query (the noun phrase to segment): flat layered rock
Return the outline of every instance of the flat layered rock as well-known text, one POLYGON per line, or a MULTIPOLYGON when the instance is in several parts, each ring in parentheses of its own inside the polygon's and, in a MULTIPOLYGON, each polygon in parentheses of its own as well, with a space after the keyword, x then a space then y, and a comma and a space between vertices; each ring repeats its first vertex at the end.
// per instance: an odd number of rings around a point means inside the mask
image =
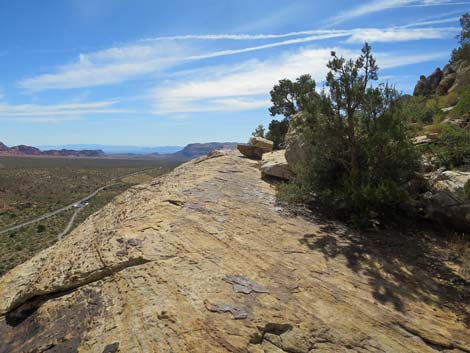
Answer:
MULTIPOLYGON (((276 204, 274 187, 261 179, 258 162, 243 158, 236 152, 225 152, 193 160, 151 183, 131 188, 84 222, 67 237, 0 278, 0 353, 33 352, 127 353, 142 352, 401 352, 470 352, 469 331, 464 313, 470 308, 455 289, 435 280, 414 263, 417 256, 407 253, 417 248, 407 244, 409 237, 400 241, 400 251, 394 252, 392 244, 385 252, 364 246, 366 241, 372 244, 370 235, 362 237, 340 226, 285 215, 276 204)), ((434 263, 440 271, 450 271, 444 264, 434 263)))

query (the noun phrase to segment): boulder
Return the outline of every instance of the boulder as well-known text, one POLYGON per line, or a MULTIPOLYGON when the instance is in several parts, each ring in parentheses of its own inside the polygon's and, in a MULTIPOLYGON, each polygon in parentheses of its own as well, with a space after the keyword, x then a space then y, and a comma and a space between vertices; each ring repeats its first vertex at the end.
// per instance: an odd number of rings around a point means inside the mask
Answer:
POLYGON ((259 137, 251 137, 248 144, 255 147, 259 148, 263 150, 263 153, 270 152, 273 150, 273 141, 271 141, 267 139, 259 137))
POLYGON ((267 176, 274 177, 286 180, 291 180, 294 178, 294 174, 290 168, 286 160, 285 155, 285 150, 276 151, 263 154, 262 159, 261 170, 263 176, 267 176))
POLYGON ((261 159, 264 152, 262 148, 246 144, 239 144, 238 146, 237 144, 237 149, 246 157, 250 158, 251 159, 255 159, 259 160, 261 159))
POLYGON ((306 146, 305 137, 302 132, 300 126, 302 122, 302 113, 298 113, 292 117, 290 124, 289 129, 286 135, 285 141, 286 145, 285 157, 291 169, 295 170, 296 165, 297 165, 301 162, 305 162, 307 158, 306 146))
POLYGON ((432 139, 430 138, 426 135, 420 135, 422 136, 418 136, 412 139, 412 143, 415 145, 421 145, 428 144, 432 143, 432 139))
POLYGON ((462 128, 466 128, 469 124, 469 119, 452 117, 446 117, 441 123, 454 125, 462 128))
POLYGON ((470 180, 470 173, 451 170, 445 171, 440 169, 435 172, 424 175, 429 185, 429 191, 424 194, 427 215, 434 220, 451 222, 455 226, 459 228, 466 228, 470 227, 470 203, 464 192, 464 186, 466 182, 470 180))

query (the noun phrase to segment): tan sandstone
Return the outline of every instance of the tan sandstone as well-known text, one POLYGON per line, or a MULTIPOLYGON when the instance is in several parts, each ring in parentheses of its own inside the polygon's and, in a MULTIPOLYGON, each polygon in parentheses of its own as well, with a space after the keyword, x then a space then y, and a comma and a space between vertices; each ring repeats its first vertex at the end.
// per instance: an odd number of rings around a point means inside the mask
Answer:
MULTIPOLYGON (((149 184, 132 188, 90 217, 67 237, 0 278, 0 353, 31 352, 127 353, 148 352, 313 352, 470 352, 470 330, 452 304, 453 291, 425 276, 403 256, 412 247, 404 245, 394 258, 366 247, 348 230, 338 225, 286 215, 276 203, 274 188, 260 178, 258 163, 242 157, 238 152, 219 152, 192 161, 149 184)), ((462 300, 458 308, 468 311, 468 303, 462 300)))

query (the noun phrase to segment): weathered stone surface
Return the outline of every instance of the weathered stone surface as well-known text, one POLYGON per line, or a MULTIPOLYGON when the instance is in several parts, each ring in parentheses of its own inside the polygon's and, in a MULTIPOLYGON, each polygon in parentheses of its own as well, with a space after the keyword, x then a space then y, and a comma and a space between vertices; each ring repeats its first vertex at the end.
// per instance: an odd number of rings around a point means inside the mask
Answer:
POLYGON ((301 131, 300 127, 302 120, 302 114, 298 113, 292 117, 287 134, 285 139, 286 145, 285 157, 291 169, 294 170, 298 164, 306 161, 307 157, 305 138, 301 131))
POLYGON ((260 168, 263 176, 267 176, 274 177, 282 179, 289 180, 293 179, 295 175, 291 170, 286 160, 285 155, 285 150, 281 150, 263 154, 262 159, 261 167, 260 168))
POLYGON ((436 68, 434 72, 428 77, 421 76, 414 90, 414 95, 417 96, 422 95, 426 96, 430 95, 435 94, 438 87, 443 77, 443 73, 440 68, 436 68))
POLYGON ((455 63, 455 68, 456 78, 454 84, 449 88, 448 92, 459 92, 468 87, 468 85, 470 81, 470 66, 468 62, 462 61, 456 64, 455 63))
POLYGON ((414 89, 413 95, 415 96, 419 96, 426 95, 428 88, 427 90, 427 85, 426 76, 422 75, 421 75, 414 89))
POLYGON ((237 147, 238 151, 242 153, 245 157, 247 157, 251 159, 255 159, 260 160, 262 157, 264 152, 265 152, 262 148, 250 145, 240 144, 237 147))
MULTIPOLYGON (((449 286, 429 275, 429 266, 417 265, 416 245, 408 235, 397 239, 386 234, 381 241, 371 241, 372 234, 353 233, 342 226, 285 215, 276 204, 274 187, 260 178, 259 164, 232 152, 213 158, 201 157, 179 167, 171 173, 148 184, 131 188, 84 222, 67 237, 0 278, 0 353, 47 352, 116 353, 159 352, 228 353, 239 352, 408 352, 430 353, 438 351, 469 352, 470 331, 467 325, 468 301, 459 287, 449 286), (250 289, 250 294, 234 291, 234 283, 250 289), (373 246, 385 242, 392 242, 383 248, 373 246), (122 257, 115 254, 120 251, 126 254, 122 257)), ((452 270, 445 264, 431 259, 442 276, 452 270)))
POLYGON ((421 75, 419 80, 416 85, 414 90, 413 95, 418 96, 427 96, 435 94, 440 95, 445 95, 456 90, 458 92, 467 87, 470 80, 470 65, 464 61, 462 61, 451 65, 449 64, 445 66, 443 70, 437 69, 428 77, 421 75))
POLYGON ((428 144, 432 143, 432 139, 430 138, 426 135, 419 135, 421 136, 417 136, 411 140, 414 145, 419 145, 428 144))
POLYGON ((249 145, 257 147, 263 150, 263 153, 271 152, 273 149, 273 141, 271 141, 267 139, 259 137, 251 137, 249 141, 249 145))
POLYGON ((470 173, 450 170, 445 171, 440 170, 426 175, 431 190, 425 194, 428 216, 434 218, 439 217, 446 221, 451 221, 455 226, 470 227, 470 202, 464 192, 464 186, 466 182, 470 180, 470 173))
POLYGON ((436 89, 436 94, 441 95, 446 95, 451 87, 453 86, 457 77, 457 73, 450 73, 446 75, 445 75, 441 81, 436 89))

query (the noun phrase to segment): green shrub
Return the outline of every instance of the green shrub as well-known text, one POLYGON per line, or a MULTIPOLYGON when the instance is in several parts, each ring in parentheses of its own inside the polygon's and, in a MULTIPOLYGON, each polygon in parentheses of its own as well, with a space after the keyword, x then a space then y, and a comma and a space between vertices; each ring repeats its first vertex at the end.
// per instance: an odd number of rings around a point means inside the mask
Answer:
POLYGON ((465 116, 470 114, 470 90, 468 89, 464 91, 463 91, 460 96, 458 101, 455 107, 452 111, 452 115, 461 116, 465 116))
POLYGON ((434 101, 422 96, 405 96, 399 99, 403 106, 402 106, 404 117, 406 117, 409 123, 421 123, 428 124, 433 122, 433 116, 440 111, 438 104, 434 101))
MULTIPOLYGON (((299 167, 297 175, 300 185, 285 187, 280 191, 283 198, 297 200, 299 193, 304 197, 315 194, 315 200, 330 211, 335 211, 352 219, 357 225, 366 225, 371 218, 394 214, 400 211, 409 199, 404 186, 413 176, 418 167, 418 154, 410 142, 406 127, 412 106, 416 105, 424 109, 435 109, 434 105, 428 108, 426 101, 412 97, 401 99, 396 90, 386 85, 380 85, 373 88, 367 86, 367 82, 376 78, 376 67, 369 48, 366 44, 363 50, 363 54, 356 62, 339 58, 333 53, 333 58, 328 65, 331 70, 327 77, 328 93, 324 92, 318 97, 312 99, 303 112, 305 118, 302 126, 305 136, 308 160, 299 167)), ((424 119, 421 115, 416 115, 416 120, 420 122, 424 119)))
POLYGON ((46 226, 42 224, 39 224, 37 227, 37 233, 41 233, 45 231, 46 230, 46 226))
POLYGON ((291 204, 302 202, 305 198, 305 193, 301 185, 296 183, 288 183, 284 184, 278 185, 277 196, 280 201, 285 202, 291 204))
POLYGON ((282 149, 285 144, 285 137, 288 131, 289 126, 289 122, 286 118, 280 121, 276 120, 272 120, 269 126, 268 131, 266 134, 266 138, 273 141, 273 146, 275 150, 282 149))
POLYGON ((470 158, 470 132, 457 126, 449 124, 443 124, 440 137, 438 144, 434 148, 434 152, 438 158, 440 165, 448 168, 453 168, 465 164, 470 158))

